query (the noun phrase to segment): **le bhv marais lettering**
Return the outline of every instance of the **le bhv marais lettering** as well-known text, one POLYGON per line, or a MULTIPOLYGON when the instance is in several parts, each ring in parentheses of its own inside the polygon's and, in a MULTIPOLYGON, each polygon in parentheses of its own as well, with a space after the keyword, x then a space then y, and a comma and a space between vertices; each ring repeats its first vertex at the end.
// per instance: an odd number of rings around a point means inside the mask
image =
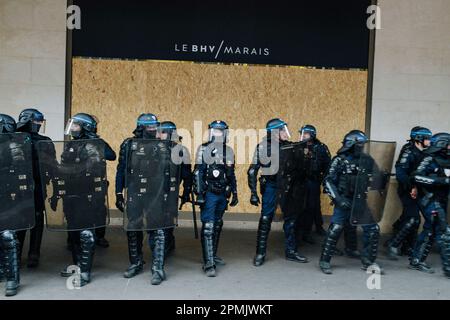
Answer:
POLYGON ((174 52, 185 53, 189 53, 214 55, 214 58, 217 59, 221 54, 228 55, 237 55, 260 56, 269 56, 270 52, 269 48, 263 48, 240 46, 234 46, 225 44, 225 41, 222 41, 219 45, 203 44, 185 44, 175 43, 174 48, 174 52))

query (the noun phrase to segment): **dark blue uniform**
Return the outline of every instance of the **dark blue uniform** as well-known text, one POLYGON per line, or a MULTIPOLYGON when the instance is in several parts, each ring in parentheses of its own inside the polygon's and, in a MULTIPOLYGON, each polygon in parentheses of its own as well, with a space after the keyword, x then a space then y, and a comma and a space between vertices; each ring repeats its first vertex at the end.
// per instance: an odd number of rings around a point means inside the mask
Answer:
POLYGON ((415 187, 415 183, 411 179, 411 174, 417 167, 424 157, 423 152, 416 147, 412 141, 403 146, 399 155, 399 157, 395 165, 396 171, 396 176, 398 183, 398 187, 397 192, 403 207, 402 213, 398 220, 393 225, 394 231, 394 235, 388 242, 389 252, 389 256, 395 259, 395 256, 400 255, 400 247, 403 243, 404 252, 410 254, 415 242, 420 221, 419 207, 416 199, 413 199, 410 194, 411 190, 415 187))
MULTIPOLYGON (((142 250, 143 244, 143 231, 128 231, 127 233, 129 254, 129 260, 131 265, 125 274, 125 277, 132 277, 142 270, 142 267, 144 263, 142 250)), ((133 138, 128 138, 123 141, 120 147, 119 159, 117 167, 115 186, 116 193, 121 195, 125 187, 125 181, 128 155, 133 139, 143 139, 142 131, 136 130, 133 138)), ((155 243, 163 239, 165 251, 164 253, 158 253, 158 257, 162 256, 164 260, 164 256, 174 247, 173 227, 169 229, 152 231, 147 233, 149 234, 148 241, 154 257, 156 256, 155 251, 155 243)), ((189 157, 189 153, 187 149, 183 147, 182 151, 183 153, 183 162, 181 165, 181 178, 180 183, 183 182, 184 191, 182 197, 186 199, 186 195, 189 195, 192 189, 192 178, 190 161, 185 161, 185 157, 189 157)), ((161 278, 164 278, 163 274, 161 278)))
MULTIPOLYGON (((248 170, 248 184, 252 194, 252 198, 258 199, 257 194, 257 179, 259 170, 261 170, 260 183, 260 190, 262 197, 261 215, 258 226, 256 252, 254 262, 255 266, 259 266, 264 263, 266 254, 268 237, 275 212, 280 201, 279 194, 279 189, 282 188, 289 191, 283 201, 282 209, 284 218, 284 223, 283 228, 285 235, 285 253, 288 260, 299 262, 307 262, 306 258, 298 254, 295 233, 295 225, 297 221, 299 210, 302 211, 304 204, 299 209, 298 204, 298 199, 304 199, 304 185, 305 179, 304 175, 299 174, 299 169, 305 170, 299 162, 286 174, 290 177, 285 181, 279 178, 280 170, 274 166, 273 162, 268 160, 273 156, 280 158, 280 148, 289 146, 292 143, 285 141, 280 141, 273 144, 266 136, 262 142, 257 145, 252 162, 248 170), (275 145, 278 150, 273 150, 275 145), (290 185, 283 185, 286 183, 290 185)), ((303 159, 303 154, 298 156, 298 160, 303 159)), ((258 205, 252 199, 252 204, 258 205)), ((279 166, 284 165, 279 162, 279 166)))
POLYGON ((299 230, 302 236, 308 238, 310 235, 314 223, 316 231, 323 231, 323 222, 320 199, 321 193, 321 186, 324 176, 327 171, 331 161, 331 156, 328 147, 317 139, 314 139, 306 144, 305 155, 306 178, 305 189, 305 199, 306 205, 303 213, 299 221, 299 230))
MULTIPOLYGON (((223 265, 223 260, 217 256, 218 245, 223 225, 223 216, 228 205, 228 199, 232 194, 237 203, 237 186, 235 172, 235 162, 233 150, 223 142, 208 142, 199 146, 196 156, 194 171, 194 190, 197 195, 197 201, 203 197, 201 205, 200 203, 202 225, 201 238, 204 264, 203 268, 205 272, 213 273, 217 263, 223 265)), ((208 276, 215 276, 211 274, 208 276)))
POLYGON ((415 172, 411 175, 419 187, 419 204, 425 220, 423 230, 420 234, 415 246, 410 264, 412 268, 431 273, 433 271, 426 265, 425 261, 430 251, 434 241, 436 241, 440 250, 443 269, 446 276, 450 278, 450 228, 447 223, 447 214, 448 198, 450 190, 450 156, 443 157, 435 154, 425 156, 415 172))
MULTIPOLYGON (((348 151, 337 154, 333 159, 327 174, 324 179, 324 190, 330 197, 335 205, 331 221, 324 244, 320 262, 322 270, 326 273, 331 273, 330 266, 331 259, 336 249, 336 245, 342 232, 346 225, 350 225, 351 209, 354 196, 356 179, 361 161, 361 157, 369 157, 363 162, 368 163, 367 168, 377 168, 373 163, 375 161, 367 155, 363 154, 355 156, 352 151, 348 151)), ((361 255, 361 260, 364 268, 374 264, 377 256, 379 236, 380 230, 378 224, 374 223, 363 226, 363 251, 361 255)), ((373 172, 374 176, 377 173, 373 172)))
MULTIPOLYGON (((30 242, 28 255, 29 265, 38 261, 40 256, 40 250, 42 239, 44 220, 44 211, 45 207, 44 202, 45 196, 44 191, 42 188, 41 177, 39 169, 39 162, 37 150, 37 145, 39 141, 50 141, 50 138, 34 132, 28 132, 30 135, 32 143, 33 171, 33 176, 35 183, 35 187, 34 194, 36 215, 35 226, 30 231, 30 242)), ((26 230, 16 232, 19 244, 19 259, 20 259, 27 231, 26 230)))

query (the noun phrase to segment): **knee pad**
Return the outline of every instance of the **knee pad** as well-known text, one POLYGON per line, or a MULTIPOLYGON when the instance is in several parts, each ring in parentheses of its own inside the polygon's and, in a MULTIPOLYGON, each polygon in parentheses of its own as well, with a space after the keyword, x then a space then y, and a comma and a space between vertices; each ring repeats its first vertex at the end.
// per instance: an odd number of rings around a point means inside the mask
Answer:
POLYGON ((450 226, 446 226, 445 230, 442 235, 441 237, 442 241, 446 243, 450 243, 450 226))
POLYGON ((0 234, 2 245, 5 249, 12 249, 16 247, 17 245, 17 239, 16 235, 13 231, 7 230, 5 231, 0 234))
POLYGON ((270 216, 266 215, 262 215, 261 218, 260 218, 263 223, 270 223, 272 222, 272 218, 270 216))
POLYGON ((340 224, 331 224, 328 230, 329 234, 330 237, 335 239, 338 238, 344 228, 344 226, 340 224))
POLYGON ((203 233, 207 236, 211 236, 213 235, 214 223, 212 222, 205 222, 203 225, 203 233))
POLYGON ((156 231, 156 237, 159 239, 165 239, 165 233, 163 229, 159 229, 157 230, 156 231))
POLYGON ((283 228, 285 232, 287 232, 295 229, 295 221, 291 220, 288 220, 284 222, 283 228))
POLYGON ((90 245, 92 244, 93 245, 95 241, 94 238, 94 233, 91 231, 93 230, 84 230, 80 232, 80 240, 84 243, 90 245))

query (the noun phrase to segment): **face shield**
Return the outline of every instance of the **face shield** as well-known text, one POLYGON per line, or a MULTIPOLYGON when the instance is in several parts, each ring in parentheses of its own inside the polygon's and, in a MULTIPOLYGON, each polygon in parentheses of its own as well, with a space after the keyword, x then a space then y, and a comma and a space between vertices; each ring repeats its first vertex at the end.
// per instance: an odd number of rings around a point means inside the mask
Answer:
POLYGON ((304 129, 302 131, 301 129, 300 136, 300 141, 307 141, 311 140, 311 133, 308 131, 304 129))
POLYGON ((228 130, 226 129, 209 128, 209 136, 208 141, 210 142, 214 141, 215 142, 226 143, 227 141, 228 134, 228 130))
POLYGON ((82 128, 78 120, 72 118, 70 119, 69 119, 66 125, 65 132, 64 134, 76 138, 80 136, 82 131, 82 128))
POLYGON ((288 125, 284 125, 278 129, 279 133, 279 137, 281 141, 286 141, 290 139, 291 137, 289 130, 287 126, 288 125))
POLYGON ((150 124, 146 125, 142 125, 143 135, 144 138, 147 139, 154 139, 157 137, 157 133, 158 125, 156 124, 150 124))
POLYGON ((42 120, 35 120, 31 121, 31 131, 37 133, 45 133, 46 125, 46 120, 44 119, 42 120))
POLYGON ((355 143, 353 149, 354 147, 354 155, 361 155, 364 151, 365 146, 366 142, 362 141, 359 141, 355 143))

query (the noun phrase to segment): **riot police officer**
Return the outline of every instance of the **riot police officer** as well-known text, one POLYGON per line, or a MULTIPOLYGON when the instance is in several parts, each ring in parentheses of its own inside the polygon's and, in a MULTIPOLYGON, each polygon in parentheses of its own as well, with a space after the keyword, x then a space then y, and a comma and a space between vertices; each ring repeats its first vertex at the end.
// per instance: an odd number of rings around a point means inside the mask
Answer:
MULTIPOLYGON (((6 281, 6 289, 5 296, 13 296, 17 294, 18 286, 19 288, 20 279, 19 252, 18 254, 19 244, 17 237, 17 232, 10 230, 5 230, 0 233, 0 281, 6 281)), ((0 114, 0 134, 9 133, 14 133, 16 130, 16 121, 11 117, 4 114, 0 114)), ((11 162, 19 162, 24 160, 23 151, 16 147, 12 148, 10 147, 10 154, 8 155, 2 153, 2 157, 9 156, 11 162)), ((6 159, 2 159, 3 162, 6 159)), ((4 170, 1 167, 0 170, 4 170)))
MULTIPOLYGON (((179 199, 181 199, 180 208, 187 202, 191 202, 192 182, 191 160, 188 149, 180 144, 182 139, 183 138, 178 135, 175 123, 171 121, 162 121, 158 129, 158 138, 162 140, 168 140, 173 142, 173 147, 177 148, 178 152, 177 156, 180 157, 176 161, 181 161, 181 170, 180 183, 183 182, 183 192, 179 199)), ((167 228, 165 231, 166 240, 165 242, 166 246, 165 253, 166 255, 175 249, 175 245, 174 228, 167 228)))
POLYGON ((388 256, 390 259, 397 260, 403 248, 405 253, 410 255, 414 246, 420 221, 419 207, 417 203, 417 188, 414 181, 410 180, 410 175, 418 166, 424 157, 423 151, 429 146, 432 135, 431 131, 426 128, 417 126, 412 129, 410 135, 410 140, 402 148, 395 166, 398 185, 397 193, 401 201, 403 208, 401 216, 394 224, 394 235, 388 241, 388 256))
MULTIPOLYGON (((133 137, 125 139, 120 146, 120 150, 115 183, 116 199, 116 206, 120 211, 124 212, 125 202, 123 191, 125 187, 125 182, 127 163, 127 158, 133 139, 157 139, 157 129, 160 123, 155 115, 150 113, 146 113, 139 116, 137 120, 137 125, 133 133, 133 137)), ((124 274, 124 278, 132 278, 141 272, 145 263, 142 250, 144 236, 143 231, 127 231, 129 257, 130 265, 124 274)))
MULTIPOLYGON (((160 123, 157 130, 157 138, 158 138, 164 141, 170 141, 171 153, 172 161, 177 164, 181 164, 179 182, 183 181, 183 194, 180 198, 182 199, 182 204, 191 201, 190 196, 192 184, 191 164, 188 149, 179 144, 180 140, 176 130, 176 125, 170 121, 165 121, 160 123)), ((152 285, 158 285, 167 278, 164 269, 164 265, 165 259, 168 253, 175 248, 174 226, 169 228, 153 230, 149 231, 149 243, 152 253, 152 285)))
MULTIPOLYGON (((280 148, 290 144, 288 140, 290 136, 286 123, 280 119, 276 118, 269 121, 266 126, 267 136, 257 145, 252 162, 248 170, 248 184, 251 191, 250 203, 256 207, 261 203, 257 191, 257 179, 259 170, 261 169, 260 185, 260 189, 262 196, 262 206, 257 235, 256 254, 254 260, 254 266, 260 266, 265 262, 268 236, 271 228, 271 224, 278 204, 277 195, 278 184, 277 180, 279 172, 278 166, 273 163, 279 162, 280 148)), ((304 263, 309 261, 307 258, 298 253, 296 241, 295 230, 296 216, 292 214, 287 214, 283 212, 284 216, 285 248, 286 259, 292 261, 304 263)))
POLYGON ((450 279, 450 228, 447 223, 447 215, 448 199, 450 188, 450 133, 440 133, 432 136, 430 146, 424 151, 425 156, 412 176, 419 189, 418 196, 418 202, 425 220, 422 231, 419 236, 414 248, 409 267, 427 273, 434 273, 433 269, 426 263, 426 259, 430 251, 434 241, 436 241, 439 247, 443 267, 443 271, 446 277, 450 279))
MULTIPOLYGON (((326 274, 331 274, 332 272, 330 261, 335 251, 338 240, 346 224, 349 224, 355 189, 356 178, 360 170, 361 158, 364 157, 364 163, 368 163, 368 168, 375 168, 374 161, 369 155, 363 153, 364 144, 368 142, 367 136, 361 130, 353 130, 346 134, 342 143, 343 145, 338 151, 336 156, 332 160, 330 167, 324 179, 324 192, 328 194, 334 203, 334 209, 330 224, 324 241, 319 264, 320 269, 326 274)), ((363 251, 361 255, 361 261, 365 271, 369 266, 373 266, 381 272, 381 269, 375 262, 377 256, 378 244, 380 232, 379 226, 375 222, 363 226, 363 251)))
POLYGON ((238 203, 237 185, 235 174, 235 166, 234 153, 231 147, 226 145, 228 136, 228 125, 223 121, 217 120, 209 124, 209 138, 207 143, 203 143, 197 150, 196 158, 193 175, 194 181, 194 191, 197 197, 197 203, 200 205, 202 226, 201 233, 201 240, 204 264, 203 269, 208 277, 216 277, 216 265, 223 265, 224 262, 217 254, 220 237, 223 225, 223 214, 227 208, 229 196, 231 196, 230 206, 235 207, 238 203))
POLYGON ((316 233, 320 235, 325 235, 325 231, 323 228, 323 220, 321 210, 320 196, 321 192, 320 187, 325 173, 331 161, 331 156, 328 147, 317 138, 317 132, 315 127, 311 125, 305 125, 299 130, 300 136, 300 141, 306 142, 305 154, 306 162, 306 206, 304 213, 299 222, 299 230, 301 235, 301 239, 307 243, 314 244, 314 240, 311 235, 312 226, 314 223, 315 227, 316 233))
MULTIPOLYGON (((91 281, 91 270, 95 249, 96 237, 95 230, 89 229, 84 229, 79 231, 69 231, 73 263, 80 268, 80 286, 84 286, 91 281)), ((94 116, 84 113, 78 113, 69 120, 66 130, 66 135, 69 135, 73 141, 100 139, 97 133, 97 121, 94 116)), ((87 145, 79 144, 76 145, 68 143, 61 157, 62 164, 79 163, 84 153, 86 157, 90 157, 92 153, 96 155, 97 153, 94 146, 87 145)), ((99 211, 108 210, 103 206, 98 208, 94 205, 90 205, 91 201, 86 204, 88 210, 92 210, 92 212, 81 212, 80 209, 86 210, 83 205, 85 200, 80 198, 79 203, 72 204, 78 208, 72 207, 70 199, 64 199, 64 209, 70 229, 70 219, 80 219, 79 215, 95 213, 99 215, 99 211)), ((105 160, 112 161, 116 160, 116 154, 108 144, 102 139, 104 146, 104 156, 105 160)), ((61 272, 61 276, 66 277, 73 275, 73 272, 67 268, 61 272)))
MULTIPOLYGON (((30 242, 28 256, 27 267, 32 268, 37 267, 39 263, 44 221, 44 201, 45 195, 42 188, 39 170, 39 159, 37 155, 37 143, 40 141, 49 141, 51 139, 38 133, 41 132, 45 132, 45 127, 46 121, 43 114, 39 111, 35 109, 30 108, 22 111, 19 116, 17 126, 17 131, 30 134, 33 148, 33 174, 35 182, 35 199, 36 221, 35 227, 30 232, 30 242)), ((19 260, 21 257, 26 234, 26 230, 17 232, 17 237, 20 245, 19 250, 19 260)))

